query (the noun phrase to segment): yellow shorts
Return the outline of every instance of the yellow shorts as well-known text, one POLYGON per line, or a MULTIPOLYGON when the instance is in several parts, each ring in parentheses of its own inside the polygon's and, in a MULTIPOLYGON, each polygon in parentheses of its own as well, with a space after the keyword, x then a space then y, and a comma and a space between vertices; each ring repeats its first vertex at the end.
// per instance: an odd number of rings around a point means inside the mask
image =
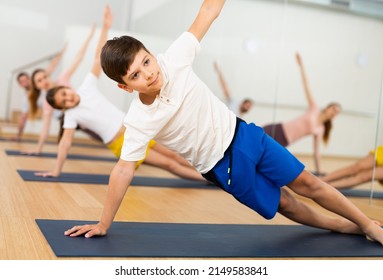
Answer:
POLYGON ((371 151, 370 154, 374 154, 376 151, 376 165, 379 166, 383 166, 383 145, 380 146, 379 145, 375 151, 371 151))
MULTIPOLYGON (((124 140, 124 134, 121 134, 116 140, 108 144, 107 145, 107 146, 113 153, 117 158, 120 158, 121 154, 121 152, 124 140)), ((154 147, 156 143, 154 140, 151 140, 148 145, 146 152, 145 158, 137 162, 136 167, 136 169, 144 162, 146 157, 148 154, 150 149, 154 147)))

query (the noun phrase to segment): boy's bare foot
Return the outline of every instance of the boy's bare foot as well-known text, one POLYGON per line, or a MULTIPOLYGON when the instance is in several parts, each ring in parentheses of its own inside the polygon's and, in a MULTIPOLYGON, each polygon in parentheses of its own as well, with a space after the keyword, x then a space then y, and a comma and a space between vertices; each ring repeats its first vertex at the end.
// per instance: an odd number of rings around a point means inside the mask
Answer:
MULTIPOLYGON (((349 234, 353 234, 366 235, 366 234, 364 231, 363 232, 359 226, 352 222, 347 220, 340 220, 342 221, 338 221, 339 228, 338 232, 349 234)), ((377 226, 377 228, 379 228, 381 227, 381 223, 379 221, 373 220, 373 224, 377 226)), ((369 236, 368 239, 370 238, 369 236)))
POLYGON ((368 240, 378 242, 383 245, 383 230, 380 226, 380 223, 378 224, 374 222, 367 228, 365 233, 368 240))

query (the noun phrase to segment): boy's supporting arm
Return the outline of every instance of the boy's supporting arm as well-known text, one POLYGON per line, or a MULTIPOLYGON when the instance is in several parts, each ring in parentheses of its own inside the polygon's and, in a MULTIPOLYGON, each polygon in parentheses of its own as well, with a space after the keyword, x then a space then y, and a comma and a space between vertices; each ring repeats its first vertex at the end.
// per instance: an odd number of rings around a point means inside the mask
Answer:
POLYGON ((135 172, 136 162, 124 161, 120 159, 115 166, 112 171, 110 176, 108 189, 107 196, 102 215, 99 223, 91 225, 84 225, 76 226, 66 231, 65 231, 64 235, 68 235, 73 237, 78 236, 85 234, 86 238, 98 235, 106 235, 107 231, 110 227, 117 212, 123 199, 128 187, 132 180, 135 172))
POLYGON ((194 21, 188 30, 190 32, 200 41, 201 41, 213 22, 219 15, 223 7, 225 0, 204 0, 198 13, 194 21))

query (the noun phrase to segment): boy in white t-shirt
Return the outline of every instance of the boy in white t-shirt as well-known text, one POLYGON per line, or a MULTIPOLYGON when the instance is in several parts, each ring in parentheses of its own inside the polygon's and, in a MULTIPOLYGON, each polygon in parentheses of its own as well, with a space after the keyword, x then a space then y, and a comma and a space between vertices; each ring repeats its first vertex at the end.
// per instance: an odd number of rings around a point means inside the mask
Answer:
POLYGON ((109 40, 103 48, 101 58, 103 70, 109 77, 117 82, 119 87, 129 92, 137 91, 138 95, 132 102, 124 121, 126 132, 121 157, 111 173, 107 197, 102 215, 99 223, 90 225, 78 225, 66 231, 64 235, 91 237, 97 235, 105 235, 111 225, 134 174, 136 162, 144 157, 146 144, 152 139, 181 154, 206 178, 234 196, 237 200, 251 208, 269 220, 278 212, 294 221, 307 225, 339 232, 364 235, 383 244, 383 230, 366 216, 336 189, 323 182, 306 170, 298 160, 274 140, 264 133, 263 129, 253 124, 248 124, 235 116, 209 89, 196 75, 192 69, 192 63, 200 47, 199 43, 213 22, 220 13, 225 1, 219 0, 205 0, 195 20, 187 32, 183 33, 158 60, 136 39, 126 36, 109 40), (342 216, 337 218, 327 217, 294 198, 284 185, 296 193, 312 199, 325 208, 342 216))
MULTIPOLYGON (((87 75, 77 91, 67 86, 59 86, 51 88, 48 92, 46 97, 47 103, 54 108, 63 110, 64 118, 61 135, 59 143, 56 163, 52 171, 36 172, 34 175, 48 177, 56 177, 60 176, 63 166, 72 143, 73 138, 77 127, 100 140, 119 158, 121 153, 125 129, 123 125, 123 120, 125 113, 119 109, 104 96, 98 89, 98 79, 102 72, 100 61, 101 48, 106 43, 108 31, 112 23, 112 16, 109 6, 106 6, 104 14, 103 25, 97 47, 95 58, 90 71, 87 75)), ((136 165, 136 169, 144 162, 164 169, 176 175, 184 178, 205 181, 201 174, 196 171, 190 164, 177 154, 163 147, 152 139, 146 147, 145 156, 136 165)))

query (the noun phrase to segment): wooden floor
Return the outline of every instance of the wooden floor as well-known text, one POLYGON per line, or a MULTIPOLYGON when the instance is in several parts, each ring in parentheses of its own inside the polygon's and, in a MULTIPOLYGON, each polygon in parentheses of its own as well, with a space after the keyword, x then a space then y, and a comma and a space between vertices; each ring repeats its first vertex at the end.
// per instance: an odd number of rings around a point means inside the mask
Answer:
MULTIPOLYGON (((99 185, 52 183, 25 182, 16 174, 16 169, 50 170, 56 159, 8 156, 4 153, 4 149, 14 149, 25 150, 31 148, 35 144, 0 141, 0 260, 45 260, 58 259, 35 223, 35 219, 99 220, 101 214, 107 186, 99 185)), ((116 216, 116 221, 165 222, 200 223, 265 224, 294 224, 279 214, 269 222, 239 203, 229 195, 220 190, 203 190, 168 188, 130 187, 116 216)), ((63 171, 102 174, 109 174, 114 164, 109 162, 82 161, 78 160, 67 160, 63 171)), ((370 217, 383 223, 383 199, 376 199, 371 201, 367 198, 349 198, 370 217)), ((71 153, 80 153, 89 155, 112 156, 110 150, 97 148, 72 147, 71 153)), ((150 166, 144 165, 137 171, 137 175, 175 177, 168 172, 150 166)), ((324 171, 329 171, 349 163, 355 159, 325 159, 323 161, 324 171)), ((56 152, 57 145, 51 144, 45 146, 44 151, 49 152, 56 152)), ((299 157, 311 170, 311 158, 299 157)), ((365 184, 359 188, 369 188, 370 184, 365 184)), ((74 259, 90 259, 88 258, 70 258, 74 259)))

